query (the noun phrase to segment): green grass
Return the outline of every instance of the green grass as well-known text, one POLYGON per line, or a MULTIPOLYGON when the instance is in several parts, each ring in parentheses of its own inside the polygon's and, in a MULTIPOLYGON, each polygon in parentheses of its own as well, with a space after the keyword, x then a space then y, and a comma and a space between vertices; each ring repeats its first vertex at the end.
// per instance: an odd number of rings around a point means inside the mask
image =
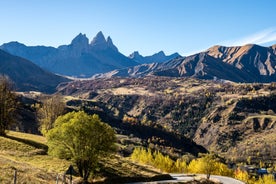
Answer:
MULTIPOLYGON (((6 137, 0 137, 0 184, 9 184, 13 182, 13 177, 15 169, 17 170, 17 183, 24 184, 46 184, 56 183, 56 178, 57 174, 61 174, 65 172, 71 163, 70 161, 60 159, 47 155, 47 146, 45 137, 37 135, 9 131, 6 137)), ((95 181, 100 182, 104 180, 112 181, 113 180, 121 181, 146 180, 161 173, 149 166, 144 166, 134 163, 127 158, 124 158, 118 155, 113 155, 112 157, 103 159, 100 164, 102 166, 97 174, 95 181)))
POLYGON ((13 179, 14 170, 16 169, 18 174, 18 183, 55 183, 55 178, 57 174, 63 172, 71 164, 67 161, 58 159, 47 155, 47 147, 45 138, 41 136, 35 135, 16 132, 10 131, 6 137, 0 137, 0 183, 11 183, 13 179))

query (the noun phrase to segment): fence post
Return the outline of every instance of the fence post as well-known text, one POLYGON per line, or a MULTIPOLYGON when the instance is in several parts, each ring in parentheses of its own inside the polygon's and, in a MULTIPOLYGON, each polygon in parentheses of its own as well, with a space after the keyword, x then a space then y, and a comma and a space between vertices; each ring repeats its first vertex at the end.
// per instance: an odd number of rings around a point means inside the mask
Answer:
POLYGON ((61 183, 65 184, 66 182, 66 175, 64 173, 63 178, 63 182, 61 183))
POLYGON ((14 172, 14 184, 16 184, 17 180, 17 169, 15 167, 14 172))
POLYGON ((56 180, 56 184, 58 184, 59 178, 59 174, 57 174, 56 180))

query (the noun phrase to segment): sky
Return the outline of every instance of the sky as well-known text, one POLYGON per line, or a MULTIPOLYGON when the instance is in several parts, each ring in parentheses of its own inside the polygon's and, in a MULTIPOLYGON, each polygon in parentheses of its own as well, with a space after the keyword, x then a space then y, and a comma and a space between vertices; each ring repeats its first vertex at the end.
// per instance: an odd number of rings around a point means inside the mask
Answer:
POLYGON ((214 45, 234 46, 252 43, 267 46, 276 44, 276 0, 0 0, 0 45, 12 41, 17 41, 26 45, 31 46, 41 45, 58 47, 59 45, 70 44, 73 38, 80 33, 86 34, 90 41, 101 30, 106 37, 110 36, 120 52, 127 56, 133 52, 136 51, 145 56, 154 54, 162 50, 168 55, 177 52, 182 55, 185 56, 205 50, 214 45))

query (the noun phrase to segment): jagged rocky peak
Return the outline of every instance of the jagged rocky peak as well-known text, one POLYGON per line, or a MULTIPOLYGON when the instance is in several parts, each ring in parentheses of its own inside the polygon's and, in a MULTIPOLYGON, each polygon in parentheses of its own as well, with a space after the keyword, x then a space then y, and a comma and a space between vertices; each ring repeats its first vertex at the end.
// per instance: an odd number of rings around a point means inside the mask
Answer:
POLYGON ((109 35, 107 38, 107 46, 113 50, 118 52, 118 48, 114 45, 112 40, 109 35))
POLYGON ((154 54, 153 56, 166 57, 165 53, 163 51, 159 51, 159 52, 154 54))
POLYGON ((106 46, 107 44, 107 42, 102 32, 103 31, 98 32, 97 34, 93 39, 90 44, 90 45, 95 46, 102 46, 102 45, 106 46))
POLYGON ((134 51, 133 53, 129 55, 129 58, 133 58, 131 59, 138 57, 142 57, 138 51, 134 51))
POLYGON ((89 42, 89 40, 86 36, 86 34, 79 33, 76 37, 72 40, 71 45, 76 46, 87 46, 89 42))

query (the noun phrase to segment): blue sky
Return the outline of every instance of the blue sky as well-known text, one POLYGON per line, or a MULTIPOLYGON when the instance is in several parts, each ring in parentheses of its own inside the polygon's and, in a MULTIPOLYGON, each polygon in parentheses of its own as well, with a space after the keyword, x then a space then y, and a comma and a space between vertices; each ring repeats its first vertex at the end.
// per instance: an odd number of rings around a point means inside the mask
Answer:
POLYGON ((123 54, 128 55, 134 51, 138 51, 143 55, 150 55, 162 50, 167 54, 178 52, 182 55, 187 55, 204 50, 214 45, 243 45, 247 43, 255 43, 263 45, 269 45, 276 44, 276 0, 0 0, 0 7, 1 24, 0 31, 0 45, 12 41, 18 41, 30 46, 37 45, 53 46, 56 47, 63 44, 69 44, 74 37, 80 33, 85 33, 90 41, 101 30, 106 37, 110 35, 114 43, 123 54))

